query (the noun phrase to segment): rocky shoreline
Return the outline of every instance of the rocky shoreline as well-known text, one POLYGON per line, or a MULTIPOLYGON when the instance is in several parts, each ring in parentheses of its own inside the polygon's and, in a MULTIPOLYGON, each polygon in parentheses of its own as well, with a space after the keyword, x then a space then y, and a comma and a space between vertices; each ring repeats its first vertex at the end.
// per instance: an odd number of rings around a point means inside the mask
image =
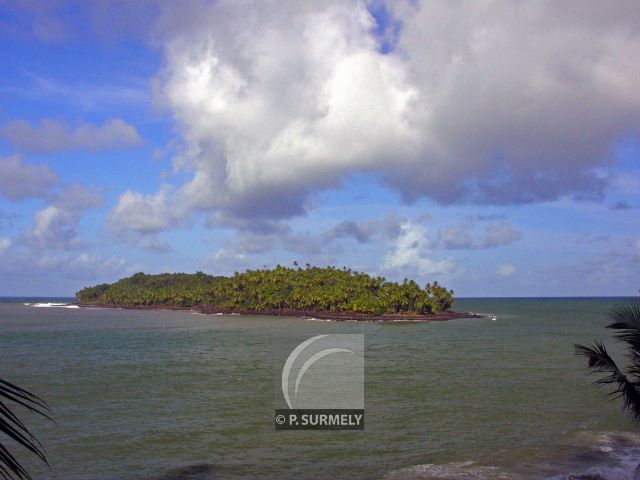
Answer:
POLYGON ((483 318, 486 316, 477 313, 448 311, 435 314, 385 314, 381 315, 363 314, 348 312, 315 311, 311 310, 279 309, 257 310, 197 305, 187 307, 171 305, 129 305, 86 303, 77 303, 79 307, 94 308, 114 308, 138 310, 166 310, 193 311, 204 314, 235 314, 267 316, 303 317, 339 321, 369 321, 392 322, 410 322, 443 321, 461 318, 483 318))

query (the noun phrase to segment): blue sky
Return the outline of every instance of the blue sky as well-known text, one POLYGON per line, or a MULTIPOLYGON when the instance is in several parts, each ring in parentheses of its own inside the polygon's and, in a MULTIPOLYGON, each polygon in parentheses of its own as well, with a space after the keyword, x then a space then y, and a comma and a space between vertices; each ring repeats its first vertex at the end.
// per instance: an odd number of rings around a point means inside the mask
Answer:
POLYGON ((601 11, 598 3, 578 11, 567 3, 543 2, 527 6, 497 2, 302 2, 123 2, 0 2, 0 295, 70 295, 83 286, 115 280, 136 272, 197 271, 220 274, 279 264, 343 265, 393 279, 439 280, 462 296, 634 295, 640 286, 640 174, 638 139, 640 120, 640 9, 634 1, 601 11))

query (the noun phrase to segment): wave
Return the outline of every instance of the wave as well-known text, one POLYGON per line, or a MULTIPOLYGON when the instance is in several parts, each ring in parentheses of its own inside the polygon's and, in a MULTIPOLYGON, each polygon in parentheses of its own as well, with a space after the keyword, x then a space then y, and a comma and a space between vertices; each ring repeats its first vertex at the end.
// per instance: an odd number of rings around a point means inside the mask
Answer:
POLYGON ((628 480, 632 478, 640 463, 640 435, 630 433, 608 432, 584 432, 578 436, 575 443, 566 449, 561 449, 562 453, 551 453, 542 459, 537 457, 529 464, 525 465, 502 467, 491 465, 483 465, 479 462, 471 460, 441 464, 423 464, 392 471, 384 479, 389 480, 453 480, 464 479, 487 480, 531 480, 535 479, 552 480, 628 480))
POLYGON ((77 305, 65 303, 43 302, 41 303, 24 303, 24 305, 39 308, 73 308, 71 309, 81 308, 77 305))
POLYGON ((327 322, 330 322, 334 320, 328 319, 321 319, 314 317, 304 317, 304 320, 309 321, 327 322))

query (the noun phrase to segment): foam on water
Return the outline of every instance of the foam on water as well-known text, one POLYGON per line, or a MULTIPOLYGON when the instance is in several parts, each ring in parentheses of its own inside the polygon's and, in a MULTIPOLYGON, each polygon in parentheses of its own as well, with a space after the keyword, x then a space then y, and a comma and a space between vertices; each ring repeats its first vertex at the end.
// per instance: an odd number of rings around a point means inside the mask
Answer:
POLYGON ((465 461, 463 462, 454 462, 440 465, 434 464, 417 465, 412 467, 391 472, 386 478, 389 480, 396 480, 417 479, 415 480, 440 479, 450 480, 457 479, 469 479, 488 480, 492 479, 501 480, 509 480, 514 478, 497 467, 489 466, 480 466, 472 461, 465 461))
MULTIPOLYGON (((579 465, 584 465, 583 470, 577 470, 575 465, 571 473, 575 475, 581 475, 587 478, 614 480, 627 480, 633 478, 634 474, 640 463, 640 435, 631 433, 605 432, 584 432, 578 437, 585 445, 584 453, 579 453, 570 460, 579 465)), ((553 476, 553 480, 566 478, 562 476, 553 476)))
POLYGON ((304 320, 308 321, 321 322, 330 322, 333 320, 327 319, 321 319, 314 317, 304 317, 304 320))
POLYGON ((72 309, 81 308, 77 305, 76 305, 65 303, 46 302, 43 302, 39 303, 24 303, 25 306, 30 306, 38 308, 70 308, 72 309))
POLYGON ((640 435, 630 433, 606 432, 583 432, 568 452, 563 451, 560 457, 552 458, 538 458, 530 464, 502 467, 483 465, 478 461, 467 461, 442 464, 423 464, 390 472, 385 478, 389 480, 449 480, 468 479, 483 480, 487 479, 531 480, 535 479, 554 480, 631 480, 640 465, 640 435))

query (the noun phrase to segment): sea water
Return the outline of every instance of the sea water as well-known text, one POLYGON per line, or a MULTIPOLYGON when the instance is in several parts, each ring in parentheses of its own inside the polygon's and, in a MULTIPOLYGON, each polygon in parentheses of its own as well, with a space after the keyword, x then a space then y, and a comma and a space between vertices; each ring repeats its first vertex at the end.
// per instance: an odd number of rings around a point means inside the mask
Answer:
POLYGON ((45 447, 51 466, 50 471, 23 452, 19 456, 36 479, 234 479, 238 478, 453 479, 562 479, 572 475, 600 474, 609 479, 629 479, 640 460, 640 430, 617 402, 606 397, 608 390, 594 386, 584 358, 575 356, 573 344, 603 339, 620 364, 624 363, 622 352, 606 327, 606 313, 617 299, 463 299, 456 302, 455 309, 496 315, 496 322, 490 318, 404 324, 368 322, 323 322, 294 318, 190 314, 186 311, 140 311, 112 309, 62 308, 70 299, 10 299, 0 305, 0 377, 18 384, 45 398, 55 412, 56 424, 19 411, 45 447), (295 340, 326 333, 361 333, 365 335, 365 431, 275 431, 273 426, 275 360, 295 340), (48 304, 46 308, 35 308, 33 303, 48 304))

